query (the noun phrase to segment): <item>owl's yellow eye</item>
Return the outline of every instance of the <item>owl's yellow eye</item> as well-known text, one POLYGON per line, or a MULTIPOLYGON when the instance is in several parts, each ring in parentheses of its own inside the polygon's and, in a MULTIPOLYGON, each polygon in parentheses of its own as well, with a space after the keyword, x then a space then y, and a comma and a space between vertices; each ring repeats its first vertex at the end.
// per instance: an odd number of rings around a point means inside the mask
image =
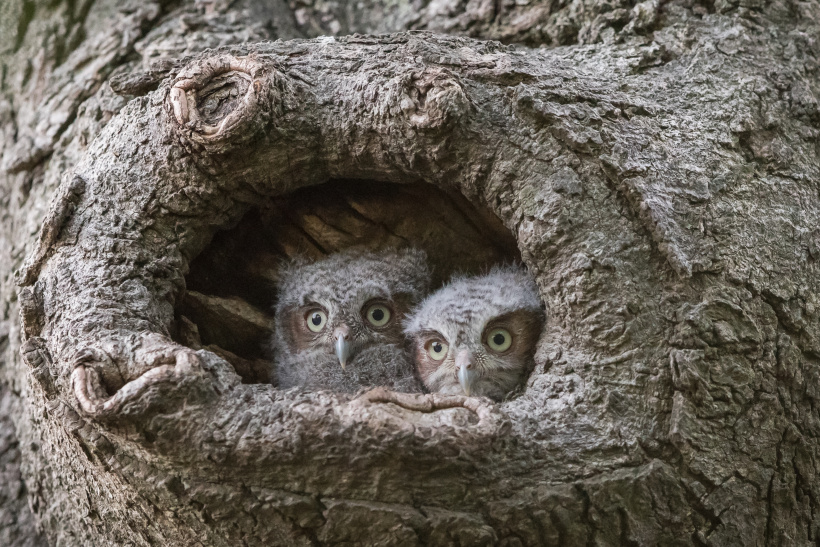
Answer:
POLYGON ((385 326, 391 320, 391 312, 389 308, 382 304, 373 304, 367 308, 366 317, 370 324, 377 328, 385 326))
POLYGON ((512 343, 512 335, 508 330, 501 328, 495 328, 489 332, 486 339, 486 343, 489 347, 491 349, 496 352, 503 352, 509 349, 512 343))
POLYGON ((448 352, 449 348, 448 344, 446 342, 436 339, 430 341, 426 344, 426 348, 429 355, 432 359, 436 361, 440 361, 445 358, 448 352))
POLYGON ((317 333, 323 330, 327 322, 327 317, 324 311, 320 310, 310 310, 306 315, 306 323, 310 331, 317 333))

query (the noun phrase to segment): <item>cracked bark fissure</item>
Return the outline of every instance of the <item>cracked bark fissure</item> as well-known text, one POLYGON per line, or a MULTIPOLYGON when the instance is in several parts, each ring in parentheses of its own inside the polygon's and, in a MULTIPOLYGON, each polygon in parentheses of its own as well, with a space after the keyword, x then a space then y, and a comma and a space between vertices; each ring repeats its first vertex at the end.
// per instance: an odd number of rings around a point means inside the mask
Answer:
POLYGON ((117 12, 114 3, 8 3, 0 14, 0 145, 5 169, 0 175, 0 320, 0 463, 0 544, 107 545, 367 544, 642 545, 800 545, 818 542, 818 388, 820 381, 818 274, 817 41, 820 6, 785 2, 588 2, 451 5, 447 17, 436 19, 437 4, 425 5, 421 18, 404 18, 406 4, 368 2, 369 15, 333 24, 347 4, 151 3, 117 12), (219 231, 232 228, 251 207, 307 186, 338 179, 433 184, 495 214, 511 232, 550 313, 524 393, 499 405, 457 398, 372 392, 361 396, 281 391, 267 384, 243 384, 227 361, 175 334, 188 266, 219 231), (578 44, 551 49, 530 49, 460 37, 415 33, 259 43, 265 38, 294 38, 313 28, 344 32, 425 28, 537 44, 578 44), (61 34, 53 43, 39 39, 57 28, 61 34), (379 9, 389 16, 373 27, 379 9))

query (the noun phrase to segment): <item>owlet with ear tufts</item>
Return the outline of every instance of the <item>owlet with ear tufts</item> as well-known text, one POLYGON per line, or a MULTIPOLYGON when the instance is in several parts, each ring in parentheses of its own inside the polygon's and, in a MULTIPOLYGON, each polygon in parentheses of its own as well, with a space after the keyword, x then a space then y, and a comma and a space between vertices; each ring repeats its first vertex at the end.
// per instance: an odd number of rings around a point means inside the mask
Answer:
POLYGON ((410 309, 426 295, 431 279, 424 251, 409 249, 377 252, 345 251, 311 263, 302 259, 285 268, 281 276, 276 311, 274 342, 274 356, 279 388, 301 387, 314 390, 325 389, 353 393, 363 387, 384 386, 397 391, 421 391, 421 386, 415 374, 412 358, 407 354, 401 325, 410 309))
POLYGON ((536 286, 526 272, 518 268, 506 267, 495 269, 485 275, 455 279, 425 299, 406 322, 405 332, 411 339, 415 363, 422 381, 430 391, 453 395, 486 396, 499 401, 520 384, 533 365, 534 352, 544 319, 536 286))

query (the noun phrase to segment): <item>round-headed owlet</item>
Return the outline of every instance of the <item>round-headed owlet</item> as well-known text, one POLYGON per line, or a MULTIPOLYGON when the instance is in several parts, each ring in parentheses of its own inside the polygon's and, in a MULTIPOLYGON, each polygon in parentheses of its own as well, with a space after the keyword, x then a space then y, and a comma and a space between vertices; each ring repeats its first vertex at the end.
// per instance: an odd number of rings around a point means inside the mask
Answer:
POLYGON ((274 346, 274 360, 280 389, 297 387, 353 392, 365 387, 384 386, 397 391, 421 391, 421 386, 415 374, 412 358, 407 354, 402 328, 402 323, 408 311, 426 295, 431 279, 424 251, 409 249, 377 252, 344 251, 314 262, 299 259, 285 268, 280 279, 275 323, 274 346))
POLYGON ((430 391, 453 395, 484 396, 499 400, 520 384, 524 377, 532 368, 535 349, 544 319, 536 286, 524 270, 513 267, 495 268, 486 275, 457 278, 424 300, 405 323, 405 332, 411 339, 415 363, 421 379, 430 391))

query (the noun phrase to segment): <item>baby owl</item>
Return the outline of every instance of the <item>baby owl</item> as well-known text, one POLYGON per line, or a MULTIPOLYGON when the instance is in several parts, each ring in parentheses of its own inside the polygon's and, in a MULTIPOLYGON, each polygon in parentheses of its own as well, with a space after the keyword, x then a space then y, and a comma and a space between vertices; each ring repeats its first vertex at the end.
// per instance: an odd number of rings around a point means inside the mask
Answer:
POLYGON ((284 269, 280 281, 275 323, 274 352, 279 388, 284 389, 298 386, 312 390, 326 389, 353 393, 363 387, 384 386, 397 391, 420 391, 421 386, 415 376, 412 360, 406 353, 402 322, 411 307, 418 303, 427 292, 431 280, 425 253, 419 250, 370 252, 344 251, 314 262, 297 261, 284 269))
POLYGON ((532 366, 535 348, 544 319, 536 286, 524 270, 512 267, 496 268, 486 275, 455 279, 425 299, 406 322, 405 332, 411 339, 415 363, 422 381, 431 392, 485 396, 499 401, 520 383, 532 366))

